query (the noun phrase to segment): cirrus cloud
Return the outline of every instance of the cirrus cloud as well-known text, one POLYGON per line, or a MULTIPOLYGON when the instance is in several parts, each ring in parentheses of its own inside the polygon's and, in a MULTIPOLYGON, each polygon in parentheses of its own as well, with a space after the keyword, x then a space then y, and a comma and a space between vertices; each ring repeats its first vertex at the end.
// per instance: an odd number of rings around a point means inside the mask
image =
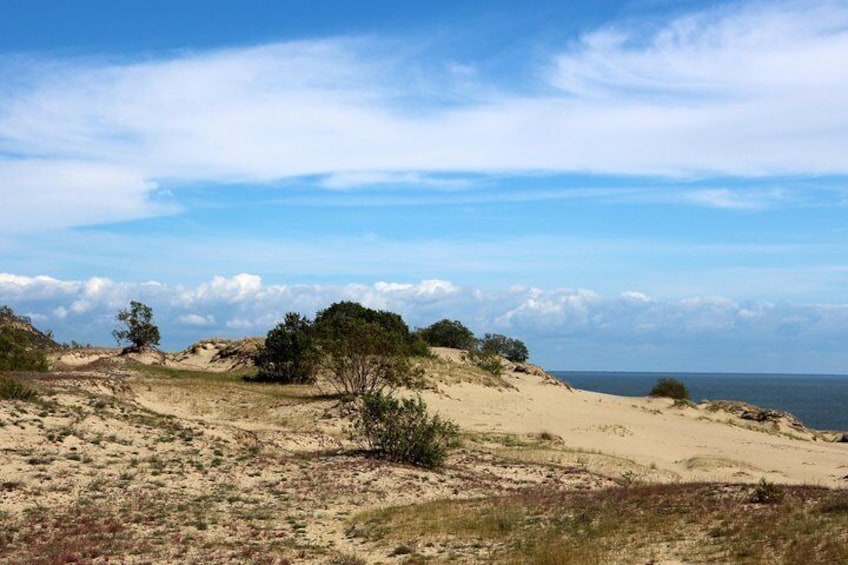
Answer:
MULTIPOLYGON (((568 48, 548 49, 549 73, 538 73, 536 82, 518 92, 501 86, 499 77, 465 73, 457 83, 448 60, 433 66, 421 52, 396 40, 336 38, 184 53, 140 61, 6 56, 0 62, 0 174, 5 180, 0 189, 8 220, 0 230, 15 232, 127 220, 175 211, 155 195, 187 183, 264 183, 319 174, 328 188, 350 188, 365 183, 445 189, 465 181, 442 174, 525 172, 687 176, 707 175, 848 174, 842 148, 848 146, 848 79, 841 70, 848 47, 848 6, 843 0, 813 2, 738 3, 677 18, 646 35, 615 25, 589 33, 568 48), (455 97, 432 94, 453 88, 455 97)), ((738 199, 713 192, 688 203, 737 207, 738 199)))

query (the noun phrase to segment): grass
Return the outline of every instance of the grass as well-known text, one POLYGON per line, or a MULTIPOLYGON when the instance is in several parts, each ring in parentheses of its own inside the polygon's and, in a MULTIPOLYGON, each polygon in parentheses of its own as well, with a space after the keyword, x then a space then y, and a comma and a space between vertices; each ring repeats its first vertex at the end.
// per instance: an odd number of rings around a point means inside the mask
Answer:
POLYGON ((778 487, 783 496, 768 496, 768 504, 754 502, 762 485, 679 484, 656 486, 638 485, 589 493, 568 493, 549 488, 538 488, 515 495, 466 501, 446 500, 361 513, 352 518, 349 534, 390 545, 410 539, 443 544, 455 551, 479 539, 495 551, 493 560, 499 563, 532 563, 643 562, 653 559, 675 559, 687 562, 782 563, 848 563, 848 497, 845 492, 815 487, 778 487))
POLYGON ((27 402, 35 402, 39 397, 38 393, 30 386, 14 378, 5 376, 0 378, 0 400, 15 400, 27 402))

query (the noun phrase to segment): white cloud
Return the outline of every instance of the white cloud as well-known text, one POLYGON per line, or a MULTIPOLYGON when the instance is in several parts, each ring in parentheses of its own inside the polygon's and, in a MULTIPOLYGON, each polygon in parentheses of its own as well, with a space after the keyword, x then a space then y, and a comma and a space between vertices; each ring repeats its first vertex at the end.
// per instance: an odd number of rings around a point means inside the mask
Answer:
POLYGON ((177 319, 181 323, 192 326, 201 326, 205 327, 214 325, 215 321, 214 316, 210 315, 203 316, 201 315, 192 313, 179 316, 177 319))
MULTIPOLYGON (((264 182, 307 175, 326 175, 325 186, 345 189, 364 183, 445 187, 461 181, 432 175, 447 172, 596 172, 617 174, 744 175, 827 173, 848 174, 842 148, 848 146, 848 76, 841 71, 848 48, 848 6, 838 1, 737 3, 679 18, 647 36, 624 29, 600 30, 585 36, 574 48, 549 54, 553 70, 547 78, 558 91, 516 93, 456 84, 452 77, 472 64, 419 65, 420 54, 410 55, 402 44, 367 40, 315 40, 176 55, 171 58, 138 62, 90 60, 0 59, 0 173, 5 180, 0 190, 8 217, 1 230, 20 231, 133 219, 174 211, 157 200, 184 182, 264 182), (462 89, 461 105, 430 94, 421 81, 462 89)), ((701 195, 716 205, 737 202, 718 193, 701 195)), ((461 73, 481 84, 488 80, 479 73, 461 73)))
POLYGON ((321 181, 321 186, 331 189, 347 189, 368 186, 406 186, 422 188, 453 189, 468 187, 474 182, 466 178, 427 175, 415 172, 360 171, 362 172, 340 172, 331 174, 321 181))
POLYGON ((459 319, 479 334, 490 332, 504 333, 525 340, 537 360, 559 369, 574 365, 568 360, 575 357, 591 367, 638 369, 623 352, 654 352, 657 362, 678 358, 681 350, 695 354, 686 369, 715 370, 719 360, 727 370, 749 370, 756 365, 754 355, 795 352, 797 363, 791 370, 845 371, 848 361, 843 339, 848 329, 848 304, 798 305, 734 300, 718 296, 691 297, 679 300, 662 300, 633 291, 610 297, 585 289, 514 287, 499 291, 457 286, 447 281, 433 280, 410 283, 379 282, 372 285, 268 285, 252 274, 218 278, 192 287, 117 282, 104 279, 73 281, 0 274, 0 303, 8 303, 18 311, 31 313, 43 328, 52 327, 60 339, 105 343, 114 327, 114 314, 133 298, 151 306, 167 347, 178 348, 210 335, 236 337, 263 334, 281 320, 286 311, 298 311, 309 316, 338 300, 350 300, 400 313, 411 326, 424 326, 443 318, 459 319), (596 352, 588 359, 584 351, 596 352))

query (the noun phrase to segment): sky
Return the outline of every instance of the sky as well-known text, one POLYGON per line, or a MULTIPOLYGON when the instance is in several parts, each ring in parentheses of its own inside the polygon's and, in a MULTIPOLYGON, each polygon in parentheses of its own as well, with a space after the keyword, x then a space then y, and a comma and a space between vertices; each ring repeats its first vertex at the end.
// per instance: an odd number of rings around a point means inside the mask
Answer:
POLYGON ((0 300, 64 341, 109 345, 117 311, 136 299, 152 306, 165 349, 178 350, 203 337, 263 335, 291 310, 308 315, 343 299, 400 313, 413 328, 445 318, 460 320, 476 333, 504 333, 527 343, 532 360, 551 370, 848 373, 848 0, 754 1, 641 0, 441 2, 222 1, 0 0, 0 300))

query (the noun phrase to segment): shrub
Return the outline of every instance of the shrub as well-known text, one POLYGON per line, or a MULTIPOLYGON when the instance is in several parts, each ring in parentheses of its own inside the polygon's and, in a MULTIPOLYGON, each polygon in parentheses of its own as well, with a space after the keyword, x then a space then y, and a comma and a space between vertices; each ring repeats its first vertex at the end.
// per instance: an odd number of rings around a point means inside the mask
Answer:
POLYGON ((503 365, 501 361, 501 357, 496 353, 471 349, 465 354, 464 359, 479 368, 497 377, 503 373, 503 365))
POLYGON ((361 326, 366 324, 374 328, 378 328, 385 345, 391 347, 393 354, 408 355, 426 354, 426 347, 421 348, 422 343, 418 337, 411 332, 401 316, 391 312, 371 309, 354 302, 345 301, 332 304, 333 305, 317 313, 314 324, 317 338, 320 343, 343 340, 350 336, 351 327, 361 326))
POLYGON ((426 351, 426 345, 410 333, 408 327, 399 315, 389 312, 374 310, 352 302, 339 302, 318 313, 314 325, 317 347, 330 384, 340 393, 350 395, 379 393, 413 381, 416 374, 407 357, 419 352, 422 346, 426 351))
POLYGON ((338 323, 333 334, 328 337, 323 337, 319 342, 330 384, 341 394, 352 395, 380 393, 413 381, 415 372, 403 351, 403 346, 396 341, 396 336, 377 323, 367 322, 360 319, 347 319, 338 323))
POLYGON ((125 325, 126 329, 117 329, 112 332, 113 336, 119 344, 124 341, 130 342, 135 349, 141 349, 150 346, 158 345, 160 341, 160 333, 158 327, 152 323, 152 309, 145 304, 131 300, 129 309, 119 311, 115 320, 125 325))
POLYGON ((0 377, 0 399, 7 400, 34 401, 38 398, 37 392, 27 385, 14 378, 6 377, 0 377))
POLYGON ((650 392, 650 396, 657 397, 665 397, 678 400, 689 399, 689 393, 685 385, 676 379, 663 377, 659 379, 650 392))
POLYGON ((513 362, 526 362, 530 354, 525 344, 519 340, 498 334, 489 334, 487 333, 481 341, 479 347, 482 351, 502 356, 513 362))
POLYGON ((459 321, 444 319, 418 331, 418 335, 429 345, 435 347, 445 347, 459 349, 469 350, 475 347, 477 341, 473 333, 459 321))
POLYGON ((288 384, 301 384, 314 382, 318 359, 312 322, 298 313, 290 312, 285 315, 284 321, 268 332, 264 346, 254 355, 254 363, 259 369, 259 373, 255 380, 288 384))
POLYGON ((448 448, 455 442, 458 435, 458 427, 451 421, 428 415, 426 405, 420 396, 415 399, 397 399, 380 393, 363 395, 354 429, 366 447, 379 456, 391 460, 431 468, 436 468, 442 465, 447 456, 448 448))
POLYGON ((750 498, 751 502, 759 504, 773 504, 780 503, 785 496, 785 490, 778 485, 769 482, 763 477, 756 486, 750 498))
POLYGON ((45 352, 33 344, 28 333, 10 325, 0 325, 0 371, 36 371, 43 372, 48 370, 48 364, 45 352))

